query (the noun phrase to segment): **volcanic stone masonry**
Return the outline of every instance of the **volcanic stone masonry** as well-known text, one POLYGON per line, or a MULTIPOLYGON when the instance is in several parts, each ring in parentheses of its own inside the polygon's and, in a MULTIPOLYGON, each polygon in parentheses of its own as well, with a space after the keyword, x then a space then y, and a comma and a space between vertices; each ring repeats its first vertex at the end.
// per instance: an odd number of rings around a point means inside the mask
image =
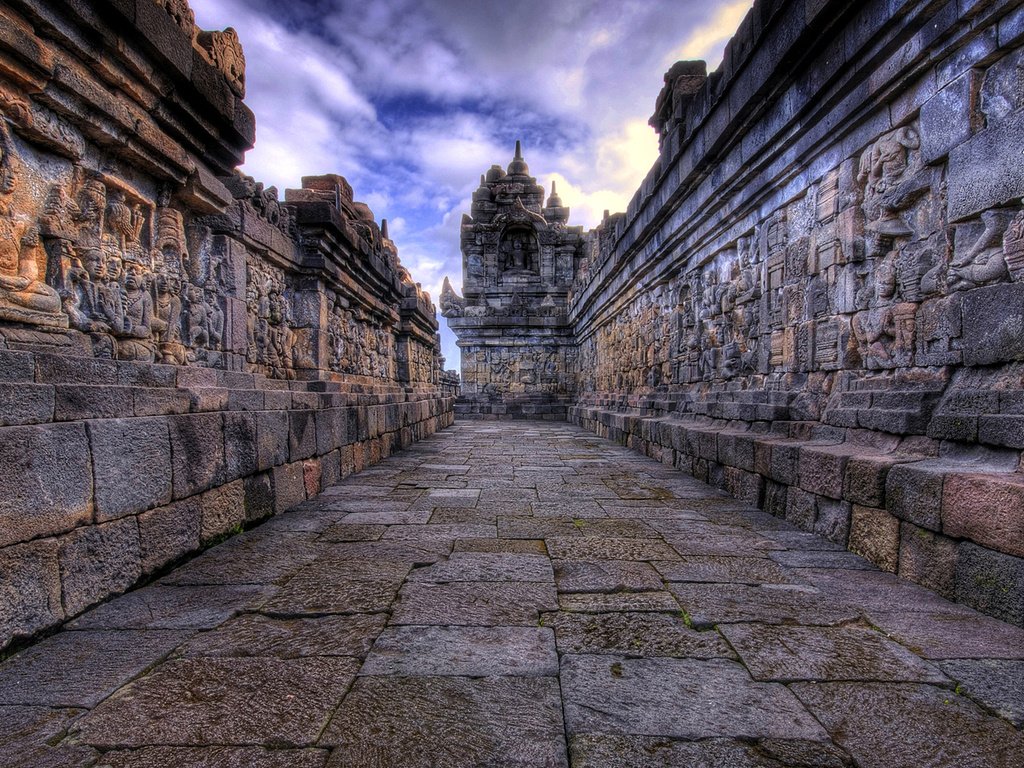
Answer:
POLYGON ((624 214, 612 215, 585 235, 564 226, 569 214, 555 198, 545 208, 518 152, 506 174, 496 167, 485 176, 463 228, 465 300, 446 289, 440 304, 463 347, 461 415, 483 418, 536 417, 567 401, 569 420, 680 468, 867 557, 877 565, 1005 620, 1024 625, 1024 197, 1024 9, 1009 0, 758 0, 727 47, 721 67, 708 77, 703 62, 679 62, 668 71, 651 123, 660 138, 660 156, 624 214))
POLYGON ((400 263, 394 243, 341 176, 305 177, 301 189, 279 194, 235 170, 254 141, 254 118, 244 103, 245 59, 235 31, 198 31, 186 0, 87 0, 71 3, 13 0, 0 4, 0 467, 0 647, 40 632, 129 587, 184 555, 318 493, 327 485, 452 422, 453 387, 442 376, 434 306, 400 263))

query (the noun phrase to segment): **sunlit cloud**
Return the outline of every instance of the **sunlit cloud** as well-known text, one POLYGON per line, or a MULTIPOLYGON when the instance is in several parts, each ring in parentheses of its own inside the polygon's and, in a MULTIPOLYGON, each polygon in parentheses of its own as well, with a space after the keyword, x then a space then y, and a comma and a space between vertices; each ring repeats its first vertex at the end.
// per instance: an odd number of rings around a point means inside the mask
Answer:
POLYGON ((715 69, 720 62, 725 43, 730 39, 751 7, 751 0, 734 0, 736 1, 718 7, 710 22, 694 29, 678 49, 664 60, 665 65, 669 66, 677 60, 703 59, 708 63, 709 71, 715 69))

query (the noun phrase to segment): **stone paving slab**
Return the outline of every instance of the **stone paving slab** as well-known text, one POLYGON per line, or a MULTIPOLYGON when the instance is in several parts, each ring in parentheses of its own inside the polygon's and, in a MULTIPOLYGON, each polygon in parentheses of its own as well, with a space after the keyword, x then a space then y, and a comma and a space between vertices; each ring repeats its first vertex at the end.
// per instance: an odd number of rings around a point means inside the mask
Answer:
POLYGON ((387 629, 376 641, 360 672, 361 675, 450 675, 480 677, 499 675, 528 676, 554 676, 558 674, 558 663, 553 630, 542 627, 478 627, 400 626, 387 629))
POLYGON ((555 677, 487 677, 483 678, 374 676, 359 678, 320 740, 322 745, 337 746, 328 765, 340 768, 377 768, 381 766, 470 768, 477 767, 560 768, 568 765, 558 683, 555 677))
POLYGON ((693 765, 735 768, 853 768, 857 766, 1024 767, 1024 632, 885 573, 828 541, 750 507, 664 465, 563 423, 458 424, 324 491, 321 496, 211 549, 148 585, 84 614, 70 627, 0 662, 0 765, 84 768, 235 768, 592 766, 602 768, 693 765))
POLYGON ((260 658, 199 658, 174 659, 117 692, 73 725, 73 739, 99 748, 140 747, 151 745, 272 745, 282 747, 301 747, 313 745, 358 671, 358 661, 347 658, 316 658, 287 660, 260 658))

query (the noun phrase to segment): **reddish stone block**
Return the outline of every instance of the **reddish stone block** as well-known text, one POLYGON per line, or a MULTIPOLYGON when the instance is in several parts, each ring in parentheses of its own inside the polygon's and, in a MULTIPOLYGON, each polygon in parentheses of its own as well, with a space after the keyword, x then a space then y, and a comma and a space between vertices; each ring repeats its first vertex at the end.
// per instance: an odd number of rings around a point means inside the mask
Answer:
POLYGON ((942 530, 948 535, 971 540, 983 546, 1014 556, 1024 556, 1024 478, 1014 474, 999 475, 987 474, 949 474, 944 484, 942 498, 942 530))

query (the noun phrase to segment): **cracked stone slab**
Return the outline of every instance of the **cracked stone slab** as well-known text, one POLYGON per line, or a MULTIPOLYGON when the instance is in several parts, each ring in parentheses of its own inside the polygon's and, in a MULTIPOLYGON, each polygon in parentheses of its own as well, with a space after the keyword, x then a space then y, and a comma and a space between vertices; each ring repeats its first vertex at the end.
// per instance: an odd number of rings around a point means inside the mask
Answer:
POLYGON ((637 592, 663 590, 664 586, 661 576, 650 564, 643 562, 606 560, 601 561, 561 560, 554 562, 555 579, 560 593, 587 592, 637 592))
POLYGON ((735 534, 685 534, 665 533, 665 541, 681 556, 707 556, 711 555, 726 556, 756 556, 781 547, 776 543, 758 536, 735 534))
POLYGON ((53 744, 60 740, 73 720, 82 714, 84 710, 76 709, 52 709, 47 707, 25 706, 0 706, 0 755, 3 759, 5 768, 85 768, 94 764, 97 755, 91 748, 66 744, 53 744))
POLYGON ((155 584, 129 593, 89 611, 68 625, 72 629, 209 629, 244 611, 258 608, 277 587, 247 585, 191 586, 166 586, 155 584))
POLYGON ((334 768, 375 768, 400 765, 404 768, 465 768, 506 766, 510 768, 568 768, 558 682, 555 678, 489 677, 482 678, 369 676, 359 677, 321 739, 323 745, 337 745, 328 764, 334 768))
POLYGON ((288 749, 268 749, 257 747, 164 747, 160 746, 131 750, 118 750, 106 752, 96 768, 323 768, 329 753, 324 749, 311 748, 298 750, 288 749))
POLYGON ((247 614, 235 618, 215 629, 195 636, 182 648, 182 654, 188 656, 267 656, 285 659, 312 656, 365 656, 384 627, 387 617, 383 614, 334 615, 312 618, 278 619, 256 614, 247 614))
POLYGON ((812 625, 830 625, 858 619, 861 615, 856 608, 836 603, 812 587, 793 585, 766 585, 752 586, 743 584, 668 583, 667 587, 697 627, 708 627, 723 623, 748 622, 773 623, 792 623, 812 625))
POLYGON ((516 582, 457 582, 440 584, 426 582, 404 584, 392 613, 392 625, 418 625, 536 626, 540 611, 556 610, 558 606, 554 586, 547 584, 516 582))
POLYGON ((129 630, 125 631, 91 631, 61 632, 20 652, 0 666, 0 702, 6 705, 38 705, 54 707, 91 707, 165 656, 192 635, 188 631, 159 631, 129 630))
POLYGON ((564 560, 622 560, 639 561, 676 560, 680 557, 665 541, 658 539, 610 538, 595 538, 587 537, 575 538, 553 537, 546 540, 552 558, 564 560))
POLYGON ((822 728, 786 687, 778 684, 754 682, 739 663, 721 659, 704 660, 657 658, 634 659, 600 655, 564 655, 562 659, 561 681, 568 734, 609 734, 676 737, 694 740, 713 737, 780 738, 826 741, 828 737, 822 728))
POLYGON ((546 556, 497 553, 453 553, 448 560, 426 567, 414 570, 409 576, 408 582, 510 581, 550 583, 555 580, 551 562, 546 556))
POLYGON ((1024 727, 1024 660, 983 659, 962 659, 943 662, 940 666, 948 676, 958 683, 962 692, 983 706, 993 711, 1019 728, 1024 727))
POLYGON ((558 674, 558 661, 553 630, 543 627, 483 627, 400 626, 388 628, 380 635, 360 671, 360 675, 450 675, 476 677, 499 675, 526 676, 554 676, 558 674))
POLYGON ((346 658, 312 658, 288 660, 261 658, 196 658, 172 660, 122 689, 76 723, 73 729, 80 742, 102 748, 128 748, 155 745, 274 745, 280 747, 312 746, 352 681, 358 668, 357 660, 346 658))
POLYGON ((779 564, 787 567, 800 569, 805 568, 861 570, 878 571, 875 565, 852 552, 846 551, 812 550, 785 550, 770 553, 770 557, 779 564))
POLYGON ((315 558, 320 551, 307 535, 280 534, 273 537, 277 545, 269 548, 265 541, 250 540, 250 532, 246 532, 207 551, 162 578, 160 582, 166 585, 273 584, 284 580, 306 563, 315 558))
POLYGON ((680 582, 731 583, 756 585, 761 584, 799 584, 804 583, 795 575, 779 566, 776 562, 764 557, 696 556, 684 556, 680 561, 656 562, 652 564, 667 581, 680 582))
POLYGON ((866 614, 867 620, 889 636, 922 657, 929 659, 962 659, 979 658, 1024 659, 1024 630, 983 615, 963 606, 947 603, 948 610, 899 611, 869 610, 866 614))
POLYGON ((699 632, 687 627, 680 615, 667 613, 635 613, 629 612, 593 615, 565 613, 543 614, 544 625, 554 627, 558 651, 563 654, 613 654, 645 657, 656 656, 699 658, 724 658, 735 659, 736 655, 717 632, 699 632))
POLYGON ((737 652, 754 679, 764 681, 855 681, 919 682, 952 685, 941 671, 877 631, 860 626, 809 627, 751 624, 722 625, 721 632, 737 652))
POLYGON ((452 547, 452 542, 448 540, 392 540, 390 541, 369 541, 338 543, 332 546, 331 551, 332 557, 339 559, 349 558, 354 559, 377 559, 402 562, 412 565, 433 563, 448 556, 452 547))
POLYGON ((559 595, 559 606, 562 611, 592 613, 607 613, 619 611, 650 612, 680 612, 679 605, 670 593, 662 591, 649 591, 638 593, 623 592, 611 593, 573 593, 559 595))
POLYGON ((615 736, 583 734, 570 738, 570 758, 574 768, 678 768, 682 766, 718 768, 849 768, 849 760, 845 753, 830 743, 808 741, 763 739, 752 744, 732 739, 708 739, 696 742, 645 736, 615 736))
POLYGON ((388 526, 393 525, 426 524, 431 514, 431 510, 415 510, 413 511, 370 511, 354 512, 347 515, 341 520, 336 524, 340 526, 349 525, 381 525, 388 526))
POLYGON ((966 766, 1014 768, 1021 765, 1024 754, 1024 736, 1004 721, 988 716, 966 697, 947 689, 920 684, 898 683, 802 683, 794 684, 791 689, 811 710, 840 746, 847 750, 862 768, 918 768, 922 766, 966 766))

